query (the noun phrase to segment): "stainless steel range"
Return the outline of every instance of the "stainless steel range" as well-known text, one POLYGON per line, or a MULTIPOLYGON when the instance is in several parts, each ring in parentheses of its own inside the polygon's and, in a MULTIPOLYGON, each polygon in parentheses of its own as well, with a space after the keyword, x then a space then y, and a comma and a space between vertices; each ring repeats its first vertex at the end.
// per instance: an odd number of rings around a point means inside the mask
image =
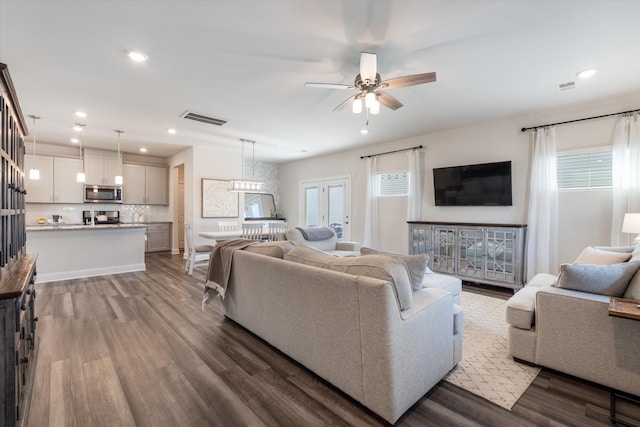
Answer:
MULTIPOLYGON (((94 224, 120 224, 120 211, 94 211, 93 214, 94 224)), ((87 211, 83 211, 83 225, 91 224, 91 217, 92 211, 91 210, 87 211)))

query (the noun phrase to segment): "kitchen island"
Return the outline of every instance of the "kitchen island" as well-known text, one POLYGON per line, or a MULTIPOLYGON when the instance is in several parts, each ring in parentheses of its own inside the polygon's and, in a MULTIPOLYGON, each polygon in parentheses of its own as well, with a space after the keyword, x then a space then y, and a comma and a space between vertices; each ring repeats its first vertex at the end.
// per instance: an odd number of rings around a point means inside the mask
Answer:
POLYGON ((26 226, 26 245, 28 253, 38 253, 37 283, 145 270, 145 238, 146 224, 113 224, 95 225, 69 224, 59 225, 48 224, 26 226))

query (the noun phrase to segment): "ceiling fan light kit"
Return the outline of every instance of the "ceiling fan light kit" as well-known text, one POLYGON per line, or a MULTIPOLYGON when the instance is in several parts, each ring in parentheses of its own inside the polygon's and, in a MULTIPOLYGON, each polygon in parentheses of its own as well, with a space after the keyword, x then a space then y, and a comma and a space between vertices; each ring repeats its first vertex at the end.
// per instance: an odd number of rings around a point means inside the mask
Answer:
MULTIPOLYGON (((333 111, 339 111, 346 105, 352 103, 352 112, 359 115, 366 108, 367 115, 370 114, 375 115, 379 113, 381 104, 392 110, 397 110, 404 105, 394 97, 379 89, 391 89, 401 87, 413 86, 432 82, 436 81, 436 73, 434 72, 397 77, 383 81, 377 71, 377 54, 368 52, 361 52, 360 63, 360 72, 356 77, 353 85, 338 84, 332 83, 315 83, 309 82, 305 83, 305 86, 332 89, 356 89, 360 92, 350 97, 333 109, 333 111), (364 99, 364 109, 363 106, 363 97, 364 99)), ((361 130, 361 133, 368 128, 368 118, 367 120, 367 126, 361 130)))

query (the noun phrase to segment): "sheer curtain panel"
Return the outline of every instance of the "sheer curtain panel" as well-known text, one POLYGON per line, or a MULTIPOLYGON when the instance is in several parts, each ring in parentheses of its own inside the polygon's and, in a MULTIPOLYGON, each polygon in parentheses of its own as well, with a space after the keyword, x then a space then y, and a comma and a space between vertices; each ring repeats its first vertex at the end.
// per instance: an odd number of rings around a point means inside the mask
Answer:
POLYGON ((640 213, 640 128, 637 115, 621 117, 616 123, 612 148, 612 175, 613 197, 611 237, 611 246, 617 246, 630 245, 636 235, 621 233, 622 225, 625 213, 640 213))
POLYGON ((420 150, 414 149, 407 153, 408 157, 409 172, 407 218, 408 221, 416 221, 421 219, 422 195, 422 180, 420 154, 420 150))
POLYGON ((557 222, 558 210, 558 201, 555 132, 554 127, 538 128, 533 133, 533 146, 527 230, 527 281, 537 273, 545 273, 558 274, 557 256, 558 228, 557 222))
POLYGON ((378 198, 377 159, 375 156, 366 158, 367 164, 367 188, 366 195, 365 218, 365 226, 363 240, 363 245, 371 248, 378 249, 379 239, 378 203, 377 196, 378 198))

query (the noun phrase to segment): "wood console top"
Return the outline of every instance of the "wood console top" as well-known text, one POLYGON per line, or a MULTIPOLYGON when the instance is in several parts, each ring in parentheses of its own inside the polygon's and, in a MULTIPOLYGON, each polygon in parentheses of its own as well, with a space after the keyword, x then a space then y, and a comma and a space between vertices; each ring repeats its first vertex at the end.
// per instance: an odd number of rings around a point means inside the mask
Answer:
POLYGON ((608 310, 609 315, 612 316, 625 318, 637 320, 640 320, 640 301, 628 299, 616 298, 611 298, 608 310))
POLYGON ((19 297, 28 283, 36 261, 37 254, 25 254, 12 265, 9 271, 5 272, 0 279, 0 299, 9 299, 19 297))

